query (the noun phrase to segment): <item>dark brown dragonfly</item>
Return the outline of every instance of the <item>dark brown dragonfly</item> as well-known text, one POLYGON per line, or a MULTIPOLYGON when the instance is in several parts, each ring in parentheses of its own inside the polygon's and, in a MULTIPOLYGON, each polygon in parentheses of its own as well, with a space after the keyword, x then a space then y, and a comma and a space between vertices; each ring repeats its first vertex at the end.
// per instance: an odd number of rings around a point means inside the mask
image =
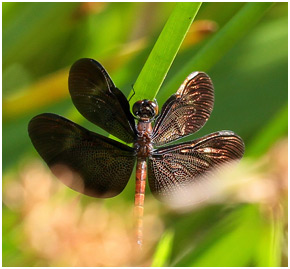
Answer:
POLYGON ((69 75, 69 89, 74 105, 85 118, 126 143, 134 143, 131 147, 88 130, 67 119, 55 114, 46 113, 38 115, 30 121, 28 129, 31 140, 35 148, 54 173, 64 184, 77 191, 87 195, 99 198, 106 198, 115 196, 123 191, 131 175, 134 165, 137 159, 135 201, 135 213, 137 217, 137 243, 142 244, 143 210, 148 163, 148 180, 151 191, 159 199, 169 199, 174 192, 186 187, 203 175, 221 164, 240 159, 244 152, 244 144, 242 139, 231 131, 219 131, 195 140, 175 145, 163 146, 171 142, 196 132, 206 123, 213 109, 214 97, 213 85, 208 75, 202 72, 191 73, 186 79, 175 94, 166 101, 158 117, 158 106, 155 101, 143 100, 136 102, 132 109, 134 116, 130 112, 129 103, 121 91, 115 85, 102 65, 93 59, 84 58, 79 60, 71 67, 69 75))

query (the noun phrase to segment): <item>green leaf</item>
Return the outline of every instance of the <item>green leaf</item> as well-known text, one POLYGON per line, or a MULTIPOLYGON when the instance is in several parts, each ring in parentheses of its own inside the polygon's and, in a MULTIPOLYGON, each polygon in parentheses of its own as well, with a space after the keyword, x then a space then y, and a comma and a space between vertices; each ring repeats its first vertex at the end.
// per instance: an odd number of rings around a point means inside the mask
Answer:
POLYGON ((170 256, 172 248, 174 234, 172 230, 167 230, 163 235, 158 245, 153 258, 152 267, 162 267, 167 265, 168 264, 168 260, 170 256))
POLYGON ((221 59, 233 46, 246 33, 253 27, 273 3, 267 2, 251 2, 253 3, 248 3, 215 35, 195 56, 188 60, 187 64, 166 84, 159 96, 160 99, 165 100, 166 96, 175 92, 187 76, 194 71, 207 71, 221 59))
POLYGON ((132 104, 138 100, 147 98, 148 99, 153 100, 162 84, 169 69, 184 39, 186 34, 200 7, 201 3, 191 3, 188 2, 184 3, 177 3, 175 8, 172 13, 162 31, 149 56, 134 86, 135 94, 132 99, 132 104))

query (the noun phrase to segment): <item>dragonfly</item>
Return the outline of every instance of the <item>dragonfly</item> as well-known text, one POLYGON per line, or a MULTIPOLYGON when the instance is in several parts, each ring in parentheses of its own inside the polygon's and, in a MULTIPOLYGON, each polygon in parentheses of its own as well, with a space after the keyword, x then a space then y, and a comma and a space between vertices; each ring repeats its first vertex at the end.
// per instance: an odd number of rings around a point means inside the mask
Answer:
POLYGON ((69 73, 69 91, 74 105, 85 118, 125 143, 122 143, 88 130, 73 122, 56 114, 46 113, 35 116, 29 123, 28 130, 31 141, 37 151, 55 175, 66 185, 72 189, 89 196, 100 198, 106 198, 113 197, 121 193, 127 184, 136 162, 136 178, 134 208, 136 219, 136 238, 138 245, 142 245, 143 239, 143 221, 145 190, 147 174, 150 189, 155 197, 162 201, 169 199, 177 191, 185 188, 216 167, 222 164, 241 159, 244 152, 244 143, 241 137, 230 131, 218 131, 195 140, 178 144, 168 144, 196 132, 204 126, 213 110, 214 98, 214 87, 210 78, 205 72, 194 72, 189 75, 174 94, 163 105, 159 114, 157 102, 145 99, 138 101, 133 105, 131 114, 129 103, 125 96, 115 85, 104 67, 97 61, 87 58, 82 58, 73 64, 69 73))

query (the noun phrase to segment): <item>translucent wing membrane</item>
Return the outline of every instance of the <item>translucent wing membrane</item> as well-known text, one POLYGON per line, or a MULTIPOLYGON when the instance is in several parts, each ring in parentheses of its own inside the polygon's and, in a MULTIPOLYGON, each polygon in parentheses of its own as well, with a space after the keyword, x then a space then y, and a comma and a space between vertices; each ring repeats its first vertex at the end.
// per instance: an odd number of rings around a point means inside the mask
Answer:
POLYGON ((214 95, 213 85, 209 77, 204 72, 194 72, 188 76, 182 85, 181 85, 176 94, 172 95, 163 106, 160 115, 157 119, 154 127, 152 139, 154 145, 159 146, 181 138, 197 131, 206 123, 213 109, 214 95))
POLYGON ((193 141, 171 146, 165 147, 155 150, 149 160, 148 174, 150 189, 158 198, 170 198, 177 191, 187 188, 188 185, 195 183, 199 175, 203 175, 220 164, 226 163, 234 160, 238 160, 243 156, 244 150, 244 144, 241 138, 230 131, 220 131, 193 141))
POLYGON ((58 115, 46 113, 36 116, 30 121, 28 130, 30 137, 35 148, 54 173, 64 184, 77 191, 93 197, 112 197, 120 193, 125 187, 130 177, 135 161, 135 153, 134 149, 118 142, 89 131, 74 123, 58 115))
POLYGON ((120 90, 116 88, 114 84, 105 70, 97 61, 85 58, 77 61, 71 68, 69 76, 69 90, 74 104, 81 114, 86 118, 106 131, 124 141, 127 143, 133 142, 136 135, 136 131, 134 118, 129 109, 129 104, 126 98, 120 90))

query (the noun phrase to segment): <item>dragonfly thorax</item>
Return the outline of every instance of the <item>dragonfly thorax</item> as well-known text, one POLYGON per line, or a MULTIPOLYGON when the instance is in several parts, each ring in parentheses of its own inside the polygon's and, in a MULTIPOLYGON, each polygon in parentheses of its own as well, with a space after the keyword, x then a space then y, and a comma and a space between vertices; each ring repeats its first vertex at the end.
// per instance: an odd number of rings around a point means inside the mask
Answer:
POLYGON ((149 121, 157 116, 158 112, 158 106, 156 102, 145 99, 143 100, 137 101, 133 106, 132 110, 134 115, 139 119, 143 121, 149 121))
POLYGON ((137 125, 137 136, 136 140, 134 144, 134 147, 137 152, 137 156, 140 157, 144 157, 144 158, 148 157, 151 153, 153 149, 153 146, 151 141, 152 131, 152 123, 148 121, 144 121, 140 120, 137 125))

